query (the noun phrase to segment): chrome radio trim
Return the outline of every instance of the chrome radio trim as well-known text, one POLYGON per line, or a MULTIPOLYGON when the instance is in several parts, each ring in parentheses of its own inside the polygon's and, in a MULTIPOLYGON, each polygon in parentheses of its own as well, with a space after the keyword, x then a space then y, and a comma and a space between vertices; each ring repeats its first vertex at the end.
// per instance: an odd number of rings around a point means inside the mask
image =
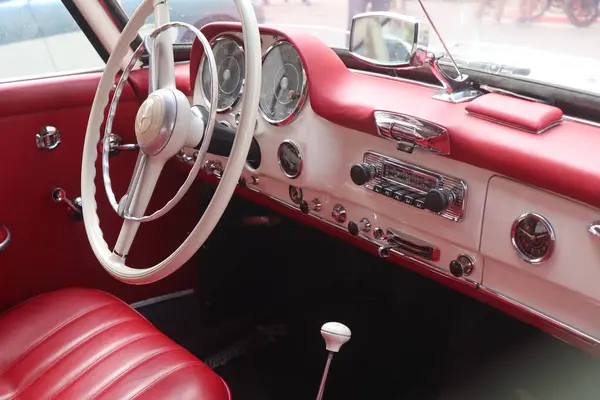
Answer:
MULTIPOLYGON (((363 185, 370 190, 374 190, 374 185, 383 182, 392 182, 399 186, 405 187, 420 194, 427 194, 423 190, 413 187, 405 183, 388 178, 383 178, 383 164, 387 163, 415 174, 436 181, 436 188, 448 190, 454 194, 455 200, 447 209, 439 213, 435 213, 431 211, 423 209, 423 210, 456 222, 460 222, 466 216, 466 206, 468 187, 466 182, 458 178, 443 174, 412 164, 395 159, 374 151, 366 151, 363 156, 363 162, 375 166, 376 170, 376 177, 363 185)), ((399 203, 404 203, 397 201, 399 203)))
POLYGON ((374 117, 377 129, 379 135, 387 139, 396 141, 398 150, 410 153, 416 148, 438 154, 450 155, 450 142, 447 129, 440 125, 420 118, 404 114, 378 110, 374 112, 374 117))

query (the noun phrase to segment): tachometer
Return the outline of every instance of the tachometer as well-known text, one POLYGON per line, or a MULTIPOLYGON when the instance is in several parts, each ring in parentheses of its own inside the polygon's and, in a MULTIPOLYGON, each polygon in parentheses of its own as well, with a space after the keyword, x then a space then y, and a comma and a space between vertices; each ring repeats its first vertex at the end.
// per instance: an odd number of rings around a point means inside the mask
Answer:
POLYGON ((263 61, 262 78, 262 87, 259 108, 265 120, 276 125, 282 125, 291 122, 304 103, 306 94, 306 77, 300 56, 295 48, 288 41, 279 41, 268 50, 263 61))
MULTIPOLYGON (((230 110, 236 104, 240 97, 243 89, 244 77, 244 54, 243 49, 237 41, 230 37, 222 36, 216 39, 212 47, 217 67, 218 83, 219 88, 217 109, 218 113, 230 110)), ((210 99, 211 91, 210 76, 207 58, 204 58, 201 71, 203 92, 206 99, 210 99)))

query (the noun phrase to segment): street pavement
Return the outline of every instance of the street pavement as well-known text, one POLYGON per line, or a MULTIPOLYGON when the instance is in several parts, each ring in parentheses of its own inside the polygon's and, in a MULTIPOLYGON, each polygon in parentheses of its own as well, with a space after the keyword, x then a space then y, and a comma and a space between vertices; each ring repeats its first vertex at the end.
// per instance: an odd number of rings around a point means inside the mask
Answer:
MULTIPOLYGON (((475 15, 478 4, 476 1, 426 0, 424 4, 435 25, 448 45, 459 42, 482 42, 523 47, 581 57, 588 57, 600 61, 600 47, 597 42, 600 35, 600 22, 596 23, 587 28, 578 28, 571 25, 562 11, 550 10, 533 24, 518 25, 514 21, 518 15, 518 0, 508 0, 505 8, 502 23, 496 23, 493 18, 494 10, 490 9, 481 21, 476 20, 475 15)), ((331 46, 344 46, 348 19, 348 0, 312 0, 311 5, 307 5, 300 0, 270 0, 269 5, 265 5, 266 24, 271 23, 287 27, 297 25, 304 29, 308 29, 331 46), (317 25, 327 29, 316 29, 317 25)), ((406 0, 404 13, 427 20, 416 0, 406 0)), ((432 47, 439 47, 439 43, 432 31, 430 38, 432 47)))

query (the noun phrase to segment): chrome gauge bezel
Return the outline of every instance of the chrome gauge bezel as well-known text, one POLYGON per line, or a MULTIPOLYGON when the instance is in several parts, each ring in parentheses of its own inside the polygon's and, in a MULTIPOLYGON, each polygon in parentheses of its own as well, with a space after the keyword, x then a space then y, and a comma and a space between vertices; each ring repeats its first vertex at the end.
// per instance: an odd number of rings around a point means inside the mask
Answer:
MULTIPOLYGON (((222 34, 217 36, 210 41, 211 51, 219 41, 228 40, 235 42, 238 46, 243 55, 245 64, 245 51, 243 45, 243 41, 239 37, 229 34, 222 34)), ((246 76, 242 77, 242 82, 239 94, 237 96, 231 105, 227 107, 223 108, 217 108, 217 113, 221 114, 229 112, 233 110, 239 103, 243 95, 245 87, 245 77, 246 76)), ((203 53, 200 61, 199 72, 197 79, 200 79, 202 99, 208 104, 209 100, 206 96, 203 85, 203 68, 206 57, 203 53)), ((245 74, 245 65, 244 66, 244 76, 245 74)))
POLYGON ((287 178, 291 179, 295 179, 299 177, 302 172, 303 166, 303 154, 298 144, 291 140, 286 139, 278 146, 277 155, 277 160, 281 170, 287 178), (288 174, 282 164, 282 150, 285 145, 289 145, 293 147, 298 154, 299 161, 298 170, 297 174, 291 175, 293 174, 288 174))
MULTIPOLYGON (((296 106, 288 116, 281 120, 273 119, 265 114, 261 106, 261 102, 259 102, 259 111, 263 119, 272 125, 281 126, 291 123, 301 111, 307 99, 308 93, 307 77, 304 64, 300 57, 300 63, 302 67, 302 84, 300 98, 296 106)), ((293 44, 287 40, 283 39, 279 39, 267 48, 262 58, 262 63, 263 67, 266 59, 273 50, 282 45, 290 45, 299 56, 301 55, 293 44)))
POLYGON ((556 237, 555 232, 549 220, 540 214, 531 212, 520 215, 513 223, 511 229, 511 242, 516 251, 517 254, 521 259, 530 264, 540 264, 548 260, 553 254, 555 247, 556 237), (542 257, 533 258, 523 252, 516 240, 516 232, 518 225, 528 218, 534 218, 544 225, 550 236, 546 253, 542 257))

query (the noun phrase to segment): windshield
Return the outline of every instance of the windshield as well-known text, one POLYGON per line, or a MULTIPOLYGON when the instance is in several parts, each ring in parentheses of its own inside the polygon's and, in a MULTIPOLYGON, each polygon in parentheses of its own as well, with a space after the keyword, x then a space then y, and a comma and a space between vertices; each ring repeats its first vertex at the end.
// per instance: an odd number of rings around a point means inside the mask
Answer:
MULTIPOLYGON (((459 65, 491 73, 522 78, 594 93, 600 93, 600 47, 597 43, 600 36, 600 25, 597 21, 600 0, 426 0, 425 5, 429 14, 459 65)), ((258 22, 293 30, 309 31, 333 48, 348 49, 348 34, 353 15, 368 11, 389 11, 401 13, 427 20, 417 0, 253 0, 258 22)), ((208 22, 240 20, 233 0, 170 0, 171 19, 186 22, 200 27, 208 22)), ((433 33, 430 37, 429 49, 439 55, 445 53, 438 39, 433 33)), ((121 0, 122 7, 129 16, 141 0, 121 0)), ((173 37, 179 43, 189 43, 193 36, 185 32, 174 32, 173 37)), ((149 18, 148 24, 140 33, 145 34, 154 28, 149 18)))

